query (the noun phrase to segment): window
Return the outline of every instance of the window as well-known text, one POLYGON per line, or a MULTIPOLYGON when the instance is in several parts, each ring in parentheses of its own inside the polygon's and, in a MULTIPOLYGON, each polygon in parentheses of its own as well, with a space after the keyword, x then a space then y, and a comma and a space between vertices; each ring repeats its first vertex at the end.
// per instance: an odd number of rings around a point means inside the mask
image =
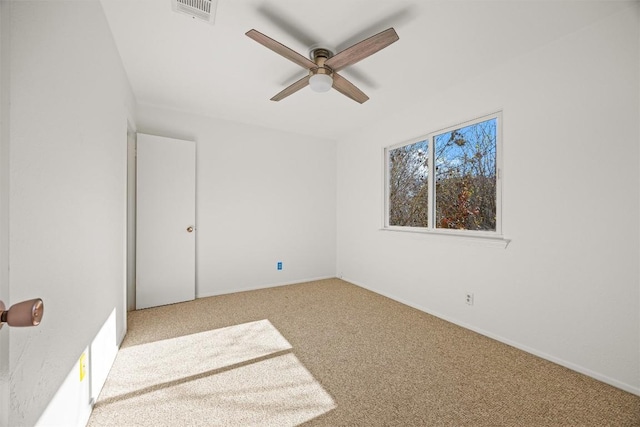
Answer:
POLYGON ((443 232, 447 233, 497 236, 501 234, 500 219, 500 185, 499 176, 500 130, 501 114, 498 113, 429 134, 415 141, 385 148, 386 180, 385 228, 443 232))

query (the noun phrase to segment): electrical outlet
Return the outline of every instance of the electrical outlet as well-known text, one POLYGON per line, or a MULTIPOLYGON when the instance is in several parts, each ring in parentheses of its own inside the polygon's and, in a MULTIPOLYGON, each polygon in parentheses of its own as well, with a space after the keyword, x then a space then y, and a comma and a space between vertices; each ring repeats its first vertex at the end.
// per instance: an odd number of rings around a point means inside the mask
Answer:
POLYGON ((282 270, 283 268, 283 264, 280 260, 278 263, 277 261, 277 270, 282 270))
POLYGON ((468 292, 464 295, 466 295, 466 303, 469 305, 474 305, 474 294, 469 292, 468 292))

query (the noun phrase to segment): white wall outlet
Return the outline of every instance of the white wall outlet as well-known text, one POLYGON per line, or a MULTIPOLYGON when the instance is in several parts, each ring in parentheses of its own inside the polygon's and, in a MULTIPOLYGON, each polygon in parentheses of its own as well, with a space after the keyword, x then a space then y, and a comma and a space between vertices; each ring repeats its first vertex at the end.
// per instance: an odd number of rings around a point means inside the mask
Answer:
POLYGON ((464 295, 466 295, 466 304, 471 305, 475 304, 474 303, 474 294, 470 292, 468 292, 464 295))

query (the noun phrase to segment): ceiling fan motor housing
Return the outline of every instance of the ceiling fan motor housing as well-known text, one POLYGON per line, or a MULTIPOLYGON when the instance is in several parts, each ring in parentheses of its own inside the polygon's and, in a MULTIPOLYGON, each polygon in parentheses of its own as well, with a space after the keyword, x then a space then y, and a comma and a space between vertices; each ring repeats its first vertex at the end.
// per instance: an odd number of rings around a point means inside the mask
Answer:
POLYGON ((329 75, 333 74, 333 70, 330 68, 325 66, 324 64, 326 60, 333 56, 333 53, 329 50, 325 48, 315 48, 310 51, 310 57, 316 64, 318 67, 310 70, 310 75, 321 74, 325 74, 329 75))

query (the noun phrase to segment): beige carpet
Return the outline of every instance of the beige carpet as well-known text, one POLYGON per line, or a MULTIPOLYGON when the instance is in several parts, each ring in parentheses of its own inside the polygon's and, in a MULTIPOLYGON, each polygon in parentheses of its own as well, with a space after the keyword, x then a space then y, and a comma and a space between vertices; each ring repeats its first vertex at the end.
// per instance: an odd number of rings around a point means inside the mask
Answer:
POLYGON ((89 426, 298 426, 640 426, 640 398, 340 280, 334 279, 208 298, 129 313, 128 333, 89 422, 89 426))

